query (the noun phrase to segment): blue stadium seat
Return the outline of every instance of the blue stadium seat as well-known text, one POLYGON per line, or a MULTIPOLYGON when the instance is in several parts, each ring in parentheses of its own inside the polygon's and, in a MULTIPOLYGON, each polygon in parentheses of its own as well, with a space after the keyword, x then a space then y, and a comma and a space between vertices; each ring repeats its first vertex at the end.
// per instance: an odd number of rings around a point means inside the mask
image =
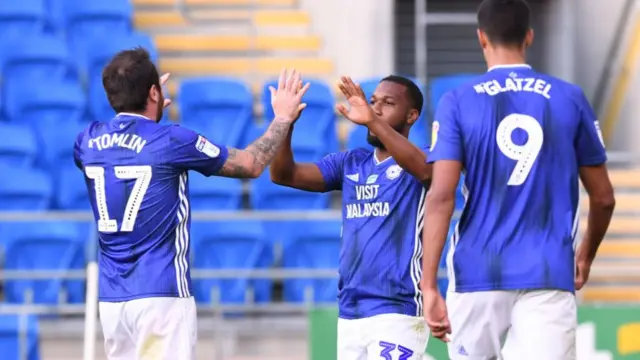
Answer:
POLYGON ((0 211, 39 211, 48 209, 51 204, 53 189, 49 176, 44 172, 34 169, 7 167, 2 167, 0 170, 0 187, 0 211))
POLYGON ((348 135, 347 139, 346 148, 349 150, 360 148, 373 149, 373 147, 367 141, 367 135, 368 131, 367 127, 363 126, 354 125, 351 129, 348 135))
MULTIPOLYGON (((292 147, 296 157, 300 156, 300 160, 318 160, 324 155, 331 152, 337 151, 339 148, 337 137, 335 108, 335 100, 331 88, 324 82, 316 80, 309 80, 311 85, 303 99, 307 106, 296 124, 292 139, 292 147)), ((271 95, 268 87, 271 86, 277 87, 277 81, 267 82, 263 87, 262 96, 262 102, 265 120, 269 122, 273 119, 274 115, 271 105, 271 95)))
POLYGON ((143 47, 149 52, 153 61, 157 61, 158 55, 157 50, 152 40, 148 35, 138 32, 115 34, 107 34, 93 37, 87 36, 77 40, 80 42, 75 44, 74 53, 80 67, 83 68, 89 79, 101 79, 101 74, 104 67, 117 53, 123 50, 132 49, 138 47, 143 47))
POLYGON ((113 118, 116 114, 115 112, 109 103, 107 96, 103 87, 101 78, 93 78, 89 80, 89 88, 88 92, 89 102, 89 116, 92 121, 106 121, 113 118))
POLYGON ((106 35, 113 35, 127 33, 131 31, 132 27, 131 21, 133 9, 129 0, 65 0, 66 26, 66 31, 71 37, 72 42, 79 38, 87 36, 106 35))
POLYGON ((36 34, 40 33, 45 29, 46 21, 46 16, 44 0, 6 0, 0 2, 0 36, 5 42, 7 38, 20 37, 31 34, 36 34))
POLYGON ((438 77, 431 80, 429 85, 430 89, 430 104, 432 109, 436 109, 439 101, 442 96, 447 92, 452 90, 466 83, 471 81, 480 74, 455 74, 457 75, 444 76, 438 77))
MULTIPOLYGON (((283 267, 289 269, 311 269, 334 270, 338 268, 341 238, 341 221, 321 221, 297 222, 292 235, 293 239, 283 250, 283 267)), ((291 302, 300 302, 311 300, 318 302, 336 302, 338 287, 338 279, 297 279, 284 281, 284 300, 291 302), (307 300, 306 295, 309 290, 313 291, 313 297, 307 300)))
POLYGON ((79 84, 74 82, 61 82, 51 81, 38 83, 12 90, 7 96, 7 112, 10 120, 31 125, 43 131, 75 125, 85 117, 85 95, 79 84))
POLYGON ((87 127, 87 123, 67 122, 64 127, 58 127, 50 130, 45 133, 40 133, 40 145, 43 150, 40 154, 41 158, 39 164, 40 167, 48 169, 53 174, 57 173, 61 167, 69 166, 73 166, 73 148, 78 134, 87 127))
POLYGON ((274 184, 270 179, 269 171, 265 171, 260 177, 251 182, 251 204, 253 209, 260 210, 321 210, 329 208, 330 197, 330 193, 314 193, 291 188, 274 184))
POLYGON ((65 26, 65 22, 66 18, 65 13, 65 0, 44 0, 47 17, 47 31, 54 33, 62 32, 65 26))
MULTIPOLYGON (((192 263, 193 269, 266 269, 273 265, 273 250, 270 243, 265 240, 265 234, 261 223, 254 221, 221 221, 216 223, 205 222, 193 222, 191 236, 193 242, 192 253, 192 263)), ((220 280, 211 279, 192 280, 196 301, 203 303, 213 302, 212 295, 218 288, 221 303, 242 303, 253 300, 247 297, 247 288, 253 289, 256 302, 261 303, 271 301, 271 280, 248 279, 238 276, 237 278, 220 280)))
MULTIPOLYGON (((22 222, 3 227, 3 236, 5 248, 5 255, 4 270, 83 270, 85 265, 85 243, 87 239, 82 238, 80 230, 76 223, 60 222, 22 222)), ((25 297, 28 292, 32 293, 32 302, 40 304, 55 304, 59 302, 61 294, 65 295, 63 301, 71 303, 81 303, 84 299, 84 280, 75 280, 47 279, 45 280, 7 280, 5 284, 5 293, 6 301, 12 303, 22 303, 30 300, 25 297)))
POLYGON ((11 40, 6 43, 6 53, 3 58, 2 73, 5 83, 4 87, 10 91, 16 87, 31 85, 38 82, 42 83, 62 79, 74 78, 77 74, 71 63, 70 56, 65 42, 59 38, 51 35, 30 35, 24 36, 17 40, 11 40))
POLYGON ((189 174, 189 190, 191 210, 207 210, 214 211, 237 210, 241 208, 242 202, 242 181, 238 179, 219 177, 206 177, 192 170, 189 174))
POLYGON ((73 165, 63 166, 57 173, 56 186, 57 190, 56 197, 56 205, 59 209, 77 211, 87 211, 91 210, 87 189, 82 171, 73 165))
POLYGON ((39 343, 39 329, 37 317, 33 315, 25 315, 25 319, 21 321, 20 315, 0 315, 0 348, 2 351, 2 359, 9 360, 40 360, 39 343), (23 351, 21 336, 26 335, 26 347, 23 351), (24 331, 24 335, 20 334, 24 331))
POLYGON ((179 95, 181 122, 184 126, 200 132, 212 142, 224 144, 228 146, 238 147, 243 143, 245 134, 253 122, 253 97, 248 87, 238 80, 227 78, 202 78, 198 79, 186 80, 181 83, 179 95))
POLYGON ((369 79, 366 79, 359 82, 360 86, 365 94, 365 95, 368 101, 372 96, 381 79, 379 78, 373 78, 369 79))
POLYGON ((0 141, 0 162, 4 165, 16 167, 28 167, 34 165, 39 155, 37 141, 31 128, 24 125, 0 123, 0 133, 2 136, 2 141, 0 141))

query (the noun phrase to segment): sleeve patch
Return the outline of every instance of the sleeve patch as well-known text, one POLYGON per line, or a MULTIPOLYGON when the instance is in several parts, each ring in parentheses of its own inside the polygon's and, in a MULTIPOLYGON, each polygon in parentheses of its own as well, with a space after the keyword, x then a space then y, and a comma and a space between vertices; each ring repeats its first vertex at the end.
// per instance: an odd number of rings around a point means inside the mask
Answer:
POLYGON ((196 149, 201 152, 210 157, 211 158, 215 158, 219 156, 220 154, 220 148, 211 143, 205 138, 204 137, 199 135, 196 144, 196 149))
POLYGON ((434 121, 432 125, 431 143, 430 150, 431 152, 434 149, 438 139, 439 126, 439 122, 438 121, 434 121))

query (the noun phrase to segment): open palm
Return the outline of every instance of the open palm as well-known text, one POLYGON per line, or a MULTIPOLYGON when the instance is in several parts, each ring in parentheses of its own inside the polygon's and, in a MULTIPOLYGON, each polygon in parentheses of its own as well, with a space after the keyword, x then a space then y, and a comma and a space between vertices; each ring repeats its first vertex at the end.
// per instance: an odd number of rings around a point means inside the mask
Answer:
POLYGON ((349 77, 342 77, 339 86, 340 90, 349 103, 349 108, 341 104, 337 105, 337 110, 346 118, 352 122, 361 125, 365 125, 374 119, 374 115, 373 110, 368 103, 365 95, 359 85, 354 83, 349 77))

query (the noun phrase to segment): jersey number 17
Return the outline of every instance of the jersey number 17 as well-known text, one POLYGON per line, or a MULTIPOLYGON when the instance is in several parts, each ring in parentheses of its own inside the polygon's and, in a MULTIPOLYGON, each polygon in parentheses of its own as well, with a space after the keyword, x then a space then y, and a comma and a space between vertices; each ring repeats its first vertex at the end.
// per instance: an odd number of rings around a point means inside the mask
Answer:
MULTIPOLYGON (((120 179, 134 179, 136 180, 127 202, 119 231, 124 232, 129 232, 133 231, 139 209, 150 183, 152 175, 152 170, 151 166, 114 166, 115 176, 120 179)), ((110 218, 107 205, 107 201, 105 181, 105 171, 104 167, 88 166, 84 168, 86 176, 94 181, 94 187, 96 199, 96 206, 99 218, 97 226, 99 232, 108 233, 118 232, 117 221, 110 218)))
POLYGON ((534 118, 528 115, 522 114, 510 114, 499 123, 496 134, 496 139, 498 147, 504 155, 513 160, 517 161, 508 181, 508 186, 520 186, 525 182, 539 154, 543 144, 544 136, 543 130, 539 122, 534 118), (526 132, 527 136, 526 142, 522 145, 515 144, 512 138, 512 134, 515 129, 520 129, 526 132))

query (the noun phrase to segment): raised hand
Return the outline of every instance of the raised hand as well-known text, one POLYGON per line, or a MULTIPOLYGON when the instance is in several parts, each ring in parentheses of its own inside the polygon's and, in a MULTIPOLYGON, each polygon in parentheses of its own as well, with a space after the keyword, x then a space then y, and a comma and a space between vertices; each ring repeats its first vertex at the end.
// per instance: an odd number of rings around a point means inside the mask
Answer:
POLYGON ((375 116, 373 109, 369 104, 364 93, 359 85, 354 83, 351 78, 343 76, 339 85, 340 90, 348 102, 350 107, 348 109, 342 104, 337 105, 336 108, 343 116, 352 122, 361 125, 365 125, 374 120, 375 116))
MULTIPOLYGON (((162 88, 168 80, 170 76, 170 73, 164 73, 160 78, 160 84, 162 88)), ((164 99, 163 108, 167 108, 172 103, 171 99, 166 98, 164 99)))
POLYGON ((280 118, 287 122, 292 123, 297 120, 301 112, 307 105, 302 102, 302 98, 311 84, 308 83, 303 86, 300 73, 294 69, 290 71, 285 69, 280 73, 277 89, 272 86, 268 87, 271 93, 271 104, 276 118, 280 118))

